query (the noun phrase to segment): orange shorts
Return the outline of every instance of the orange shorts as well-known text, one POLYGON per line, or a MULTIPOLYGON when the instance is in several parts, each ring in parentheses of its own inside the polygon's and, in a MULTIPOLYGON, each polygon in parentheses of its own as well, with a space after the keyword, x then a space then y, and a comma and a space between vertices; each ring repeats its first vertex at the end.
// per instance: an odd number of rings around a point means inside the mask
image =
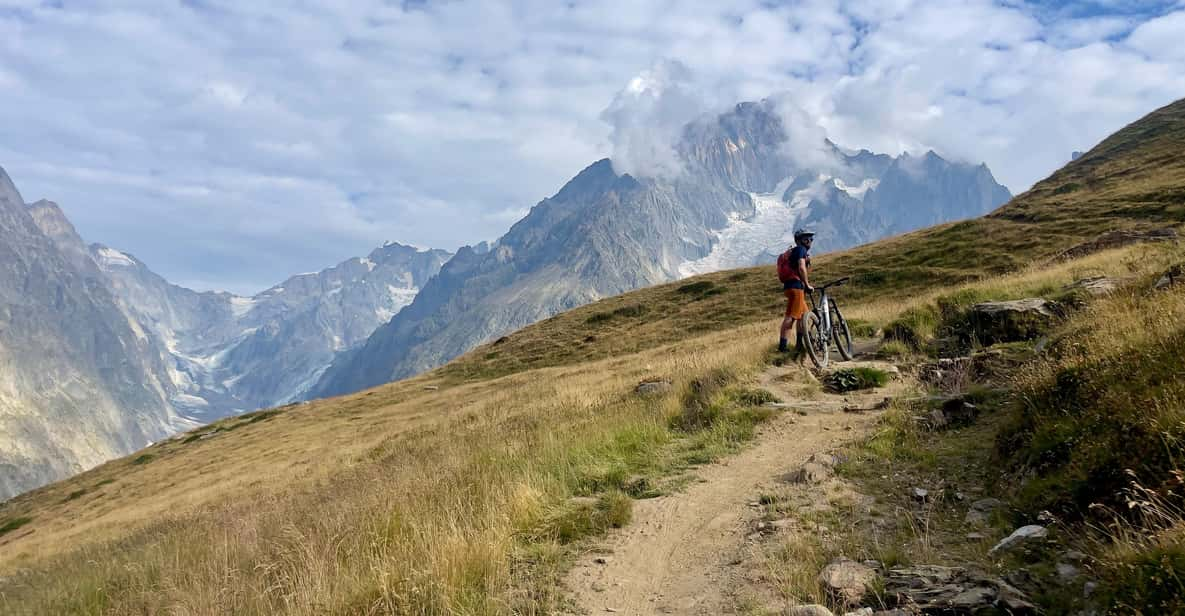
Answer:
POLYGON ((801 319, 808 310, 805 298, 805 291, 802 289, 785 289, 784 293, 787 299, 787 304, 785 316, 795 319, 801 319))

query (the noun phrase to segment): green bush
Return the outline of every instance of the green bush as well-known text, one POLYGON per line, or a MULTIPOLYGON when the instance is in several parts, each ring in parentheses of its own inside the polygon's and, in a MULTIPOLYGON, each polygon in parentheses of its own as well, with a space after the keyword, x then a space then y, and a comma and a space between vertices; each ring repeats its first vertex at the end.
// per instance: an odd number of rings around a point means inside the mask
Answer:
POLYGON ((884 340, 901 342, 914 350, 922 350, 933 338, 939 322, 939 314, 935 307, 928 305, 922 307, 912 308, 905 311, 884 328, 884 340))
POLYGON ((889 374, 879 369, 868 367, 838 369, 823 378, 824 385, 830 390, 838 393, 884 386, 890 379, 889 374))
POLYGON ((731 400, 740 405, 759 407, 763 406, 767 404, 781 402, 779 398, 772 393, 766 390, 758 388, 745 388, 737 387, 729 390, 728 394, 731 400))

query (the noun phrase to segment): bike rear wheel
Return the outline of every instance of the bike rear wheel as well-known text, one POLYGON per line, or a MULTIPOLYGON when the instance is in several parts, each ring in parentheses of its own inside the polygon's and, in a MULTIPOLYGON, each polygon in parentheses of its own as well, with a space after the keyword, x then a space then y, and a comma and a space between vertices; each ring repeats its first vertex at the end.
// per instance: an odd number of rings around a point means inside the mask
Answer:
POLYGON ((836 304, 832 301, 831 305, 832 313, 832 337, 836 347, 840 355, 844 361, 849 361, 853 359, 854 353, 854 349, 851 335, 849 327, 847 323, 836 304))
POLYGON ((808 355, 817 368, 823 369, 827 367, 829 360, 829 343, 823 335, 821 330, 822 326, 817 316, 813 312, 809 312, 804 315, 801 325, 803 332, 803 342, 808 355))

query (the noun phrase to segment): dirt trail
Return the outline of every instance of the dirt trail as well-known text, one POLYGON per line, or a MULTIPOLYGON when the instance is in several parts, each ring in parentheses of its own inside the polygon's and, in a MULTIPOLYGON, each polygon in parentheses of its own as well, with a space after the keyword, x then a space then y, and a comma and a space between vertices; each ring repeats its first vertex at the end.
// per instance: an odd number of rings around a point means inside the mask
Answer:
POLYGON ((635 502, 632 524, 609 537, 600 547, 606 553, 583 556, 566 579, 579 608, 589 614, 718 614, 734 612, 736 589, 743 585, 745 572, 738 565, 743 560, 746 536, 759 513, 751 504, 762 490, 801 465, 812 454, 827 451, 868 432, 876 420, 877 412, 845 413, 844 408, 868 409, 900 390, 900 383, 869 392, 844 395, 816 394, 807 399, 794 399, 800 389, 784 383, 782 377, 793 376, 797 368, 772 368, 762 376, 760 385, 781 397, 794 412, 785 412, 764 426, 752 446, 722 462, 700 468, 696 474, 701 480, 680 493, 635 502))

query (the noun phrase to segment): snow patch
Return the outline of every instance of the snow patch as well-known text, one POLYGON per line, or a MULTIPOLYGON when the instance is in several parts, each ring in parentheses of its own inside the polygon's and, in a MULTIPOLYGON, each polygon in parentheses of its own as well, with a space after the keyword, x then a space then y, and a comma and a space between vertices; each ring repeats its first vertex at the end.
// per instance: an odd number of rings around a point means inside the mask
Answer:
POLYGON ((102 265, 110 267, 135 267, 135 261, 128 255, 119 251, 106 247, 99 248, 99 256, 102 265))
POLYGON ((879 184, 879 179, 871 178, 864 179, 859 185, 853 186, 847 185, 841 179, 837 178, 834 181, 835 186, 840 190, 847 193, 849 196, 862 201, 869 190, 876 188, 879 184))
POLYGON ((232 296, 230 299, 230 304, 232 312, 235 318, 239 318, 250 312, 256 303, 255 299, 236 296, 232 296))
POLYGON ((685 277, 727 269, 752 265, 761 255, 782 253, 793 241, 793 226, 810 203, 810 188, 796 192, 790 203, 782 201, 781 196, 794 178, 790 178, 780 183, 773 193, 750 193, 756 209, 755 213, 747 219, 734 214, 724 229, 714 232, 715 240, 708 255, 699 259, 685 262, 678 267, 681 276, 685 277))
POLYGON ((359 258, 359 262, 367 267, 368 271, 373 271, 376 267, 376 263, 368 258, 359 258))
POLYGON ((380 306, 375 309, 376 317, 383 323, 390 321, 400 310, 413 302, 419 291, 417 287, 402 288, 389 284, 387 286, 390 303, 388 306, 380 306))
POLYGON ((172 401, 179 406, 190 408, 204 408, 209 406, 209 402, 203 398, 188 394, 179 393, 172 396, 172 401))

